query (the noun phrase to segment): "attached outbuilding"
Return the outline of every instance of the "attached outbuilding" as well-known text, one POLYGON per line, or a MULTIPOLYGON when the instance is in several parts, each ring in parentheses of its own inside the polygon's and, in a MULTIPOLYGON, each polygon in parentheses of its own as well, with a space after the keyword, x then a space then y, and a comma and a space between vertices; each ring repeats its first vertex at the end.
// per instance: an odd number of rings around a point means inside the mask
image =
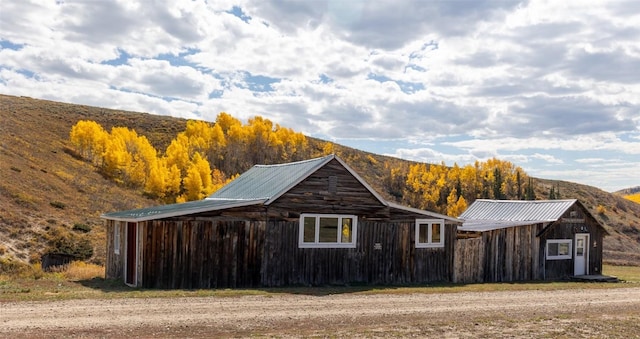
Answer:
POLYGON ((298 162, 274 165, 256 165, 204 200, 103 214, 107 235, 106 278, 123 279, 127 285, 152 288, 210 288, 348 284, 407 284, 454 280, 453 271, 457 228, 461 221, 444 215, 399 205, 385 200, 366 183, 357 173, 336 156, 329 156, 298 162))
POLYGON ((458 229, 458 248, 454 271, 456 282, 502 282, 536 280, 566 280, 572 277, 590 275, 600 275, 602 271, 603 247, 603 237, 609 234, 578 200, 515 201, 507 200, 488 200, 478 199, 459 217, 465 221, 458 229))

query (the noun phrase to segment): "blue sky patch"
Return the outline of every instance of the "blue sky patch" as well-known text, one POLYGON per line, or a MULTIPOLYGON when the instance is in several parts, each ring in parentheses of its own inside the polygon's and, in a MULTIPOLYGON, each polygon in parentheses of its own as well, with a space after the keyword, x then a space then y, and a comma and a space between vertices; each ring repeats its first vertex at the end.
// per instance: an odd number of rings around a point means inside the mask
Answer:
POLYGON ((274 78, 260 75, 253 75, 249 72, 245 72, 246 89, 247 88, 253 91, 260 92, 266 92, 275 91, 271 84, 277 83, 281 81, 281 79, 274 78))
POLYGON ((251 18, 251 17, 245 14, 241 8, 237 6, 233 6, 231 10, 227 11, 227 13, 229 13, 239 18, 246 23, 248 23, 251 18))
POLYGON ((25 45, 23 44, 17 44, 7 40, 0 40, 0 49, 8 49, 15 50, 17 51, 22 49, 25 45))
POLYGON ((126 65, 128 62, 129 58, 132 56, 125 51, 121 49, 118 49, 118 58, 113 59, 104 61, 101 62, 101 64, 116 66, 126 65))

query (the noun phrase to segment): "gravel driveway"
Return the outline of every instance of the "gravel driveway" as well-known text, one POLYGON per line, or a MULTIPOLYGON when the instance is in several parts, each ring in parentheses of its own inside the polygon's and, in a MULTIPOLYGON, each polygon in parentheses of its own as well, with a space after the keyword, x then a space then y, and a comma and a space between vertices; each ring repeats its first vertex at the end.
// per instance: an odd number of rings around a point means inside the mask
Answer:
POLYGON ((640 336, 640 287, 605 289, 578 289, 551 291, 511 291, 431 294, 360 294, 356 293, 319 296, 284 294, 273 294, 265 296, 126 299, 90 299, 44 302, 18 302, 0 303, 0 337, 155 337, 242 337, 251 336, 280 337, 404 337, 408 336, 429 337, 612 337, 628 338, 640 336))

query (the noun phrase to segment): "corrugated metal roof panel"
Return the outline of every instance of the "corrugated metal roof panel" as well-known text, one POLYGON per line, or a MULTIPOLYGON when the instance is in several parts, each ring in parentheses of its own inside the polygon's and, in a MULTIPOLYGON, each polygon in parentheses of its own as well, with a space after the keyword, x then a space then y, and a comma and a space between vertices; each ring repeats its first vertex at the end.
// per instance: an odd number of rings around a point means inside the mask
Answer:
POLYGON ((256 165, 242 174, 234 180, 209 196, 205 200, 218 199, 264 199, 268 200, 279 196, 307 177, 336 156, 331 155, 325 157, 290 163, 270 165, 256 165))
POLYGON ((548 200, 526 201, 500 200, 492 200, 478 199, 458 218, 470 221, 484 220, 497 221, 557 221, 572 205, 576 203, 576 199, 564 200, 548 200))
POLYGON ((463 231, 482 232, 499 229, 513 227, 544 223, 549 222, 547 221, 539 220, 519 221, 489 220, 471 220, 469 221, 465 221, 463 225, 457 228, 459 231, 463 231))
POLYGON ((178 216, 237 207, 246 206, 263 203, 265 199, 243 200, 232 200, 203 200, 181 203, 157 206, 145 208, 114 212, 110 213, 105 213, 100 217, 112 220, 137 222, 178 216))

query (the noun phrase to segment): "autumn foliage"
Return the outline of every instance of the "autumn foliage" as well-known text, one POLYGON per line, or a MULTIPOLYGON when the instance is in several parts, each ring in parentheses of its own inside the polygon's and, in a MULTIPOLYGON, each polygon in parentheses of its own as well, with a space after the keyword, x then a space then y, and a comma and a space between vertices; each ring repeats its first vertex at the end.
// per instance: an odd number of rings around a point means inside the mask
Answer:
POLYGON ((245 171, 255 164, 280 163, 301 160, 314 156, 336 153, 350 163, 362 166, 382 168, 379 180, 385 192, 399 202, 414 207, 438 212, 452 216, 458 216, 477 198, 500 199, 534 199, 531 179, 518 167, 507 161, 492 159, 466 166, 418 163, 409 165, 391 160, 379 161, 371 155, 361 156, 354 153, 341 154, 341 148, 329 142, 319 144, 312 150, 303 134, 282 127, 258 116, 248 120, 247 125, 224 112, 217 116, 215 123, 200 121, 188 121, 185 130, 179 133, 162 152, 158 152, 145 137, 125 127, 113 127, 109 133, 94 121, 80 121, 71 129, 70 138, 78 153, 97 166, 104 175, 124 185, 142 189, 147 195, 169 202, 183 202, 203 199, 224 185, 237 174, 245 171))
POLYGON ((268 163, 294 161, 306 157, 306 139, 304 135, 280 126, 260 117, 251 118, 246 125, 226 113, 220 113, 214 124, 202 121, 188 121, 185 130, 174 138, 164 152, 158 152, 145 137, 126 127, 113 127, 109 133, 96 122, 82 120, 72 127, 70 134, 70 140, 81 156, 96 165, 104 175, 126 186, 143 189, 148 196, 170 202, 182 202, 202 199, 224 185, 238 173, 244 171, 256 163, 268 163))

